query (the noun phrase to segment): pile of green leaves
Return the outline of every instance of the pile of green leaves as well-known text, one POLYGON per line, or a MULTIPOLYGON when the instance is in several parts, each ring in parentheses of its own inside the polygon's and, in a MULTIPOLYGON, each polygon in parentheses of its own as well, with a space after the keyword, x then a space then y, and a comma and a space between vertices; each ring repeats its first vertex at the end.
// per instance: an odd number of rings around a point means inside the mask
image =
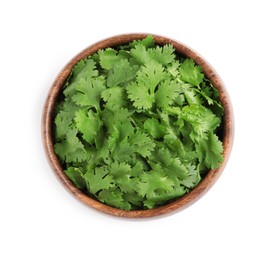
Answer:
POLYGON ((172 45, 156 46, 153 37, 149 36, 142 40, 134 41, 127 45, 104 49, 77 63, 69 76, 55 108, 54 129, 55 152, 60 160, 66 174, 77 187, 92 197, 108 205, 125 210, 140 209, 148 209, 165 204, 187 193, 197 185, 208 170, 217 168, 223 160, 222 153, 223 149, 222 144, 217 134, 220 128, 224 111, 217 91, 205 77, 200 66, 196 65, 194 61, 177 55, 172 45))

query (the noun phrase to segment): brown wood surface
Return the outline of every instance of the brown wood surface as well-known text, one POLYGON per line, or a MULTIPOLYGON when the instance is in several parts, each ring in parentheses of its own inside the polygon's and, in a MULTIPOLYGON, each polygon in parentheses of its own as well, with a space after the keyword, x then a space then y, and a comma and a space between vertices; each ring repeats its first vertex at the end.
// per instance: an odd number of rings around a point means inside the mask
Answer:
POLYGON ((166 37, 154 35, 154 38, 157 44, 162 45, 171 43, 179 54, 193 59, 198 65, 202 66, 205 75, 219 91, 220 98, 225 110, 223 135, 224 161, 218 169, 209 171, 205 178, 190 192, 172 203, 154 209, 146 210, 137 210, 127 211, 114 208, 106 205, 91 198, 75 187, 75 186, 64 173, 60 163, 54 152, 53 146, 52 125, 52 119, 53 109, 58 95, 62 89, 65 82, 75 64, 80 60, 96 52, 100 49, 109 47, 113 47, 127 43, 133 40, 137 40, 145 38, 148 34, 127 34, 112 37, 96 43, 88 47, 72 59, 62 70, 57 77, 52 86, 45 102, 42 121, 42 130, 43 142, 46 155, 51 166, 56 175, 61 182, 73 196, 88 206, 102 212, 121 217, 135 218, 152 217, 176 212, 187 207, 196 201, 208 191, 216 181, 224 169, 229 157, 232 147, 234 132, 234 125, 232 107, 230 99, 223 83, 219 76, 211 65, 206 61, 196 52, 184 44, 166 37))

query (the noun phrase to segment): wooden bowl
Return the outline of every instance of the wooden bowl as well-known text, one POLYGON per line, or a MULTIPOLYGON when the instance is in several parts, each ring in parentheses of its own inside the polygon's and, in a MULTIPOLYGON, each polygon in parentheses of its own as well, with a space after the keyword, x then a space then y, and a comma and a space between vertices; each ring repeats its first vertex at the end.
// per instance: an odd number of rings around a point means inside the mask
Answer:
POLYGON ((133 40, 137 40, 145 38, 148 34, 128 34, 124 35, 120 35, 109 38, 96 43, 88 47, 71 60, 62 70, 58 75, 50 90, 44 106, 42 128, 43 142, 46 154, 50 164, 58 178, 61 182, 72 195, 85 204, 90 207, 109 214, 122 217, 135 218, 151 217, 173 212, 184 208, 190 205, 206 193, 216 181, 224 169, 229 157, 232 148, 234 128, 233 116, 231 103, 227 92, 222 81, 216 72, 207 61, 206 61, 197 53, 186 45, 166 37, 154 35, 155 42, 159 45, 172 44, 176 50, 178 54, 193 59, 198 65, 202 66, 205 75, 219 91, 220 98, 225 110, 223 121, 223 153, 224 161, 218 169, 214 170, 210 170, 200 183, 191 191, 173 202, 157 208, 144 210, 134 210, 128 211, 111 207, 89 197, 76 187, 64 173, 60 163, 54 151, 52 128, 53 120, 53 111, 56 100, 64 85, 73 67, 78 61, 87 57, 101 49, 109 47, 113 47, 128 43, 133 40))

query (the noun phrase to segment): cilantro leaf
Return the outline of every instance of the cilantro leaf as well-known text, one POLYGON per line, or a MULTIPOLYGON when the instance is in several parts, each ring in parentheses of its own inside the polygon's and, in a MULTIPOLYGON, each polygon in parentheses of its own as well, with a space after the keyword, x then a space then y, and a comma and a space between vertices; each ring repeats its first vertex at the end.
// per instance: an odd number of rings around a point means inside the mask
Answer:
POLYGON ((111 166, 110 174, 112 175, 119 187, 122 192, 127 193, 132 193, 136 191, 136 181, 134 178, 138 179, 136 178, 138 177, 134 177, 132 173, 132 169, 130 165, 125 163, 122 163, 114 162, 111 166))
POLYGON ((88 184, 88 188, 91 193, 95 195, 99 192, 99 191, 108 189, 114 186, 113 182, 114 182, 113 178, 112 176, 108 174, 108 172, 107 168, 101 167, 100 167, 93 170, 89 171, 83 175, 84 178, 88 184))
POLYGON ((67 116, 62 114, 62 112, 59 112, 55 118, 55 137, 59 140, 63 139, 66 135, 67 131, 71 128, 70 126, 72 122, 72 118, 71 118, 67 116))
POLYGON ((203 81, 204 75, 200 66, 196 65, 194 61, 190 59, 186 59, 181 65, 179 69, 180 74, 182 78, 185 82, 190 83, 196 86, 199 86, 202 81, 203 81))
POLYGON ((82 79, 76 87, 76 89, 78 93, 72 96, 72 100, 77 104, 81 106, 90 107, 94 107, 97 111, 99 108, 100 104, 101 94, 106 88, 104 84, 104 80, 101 78, 97 78, 95 79, 82 79))
POLYGON ((57 142, 54 147, 56 153, 62 161, 69 162, 80 162, 86 159, 86 151, 82 142, 78 139, 77 134, 77 129, 75 128, 72 128, 68 129, 66 134, 66 138, 60 142, 57 142))
POLYGON ((101 122, 98 114, 93 112, 94 111, 90 110, 80 109, 82 110, 77 111, 74 119, 76 123, 76 125, 78 129, 83 135, 84 140, 88 142, 88 143, 92 143, 92 142, 95 138, 102 125, 102 122, 101 122))
POLYGON ((122 192, 118 189, 111 189, 107 190, 102 190, 99 194, 98 196, 99 200, 109 205, 114 207, 119 208, 126 210, 130 210, 132 208, 129 202, 128 202, 124 200, 122 192))
POLYGON ((66 84, 66 87, 63 92, 65 96, 72 96, 75 92, 76 94, 76 86, 84 79, 90 79, 98 76, 98 72, 96 69, 96 63, 91 59, 87 59, 79 61, 76 65, 75 65, 69 78, 66 84))
POLYGON ((83 174, 79 168, 73 167, 69 167, 65 172, 68 178, 75 184, 77 188, 81 189, 85 189, 86 187, 86 183, 84 177, 83 179, 83 174))
POLYGON ((157 86, 167 75, 162 66, 154 61, 150 61, 137 72, 137 76, 136 81, 126 87, 128 95, 134 106, 139 109, 151 109, 152 105, 155 100, 154 94, 157 86))
POLYGON ((103 91, 101 96, 106 103, 106 107, 110 109, 111 110, 121 108, 126 106, 127 104, 126 92, 125 89, 117 86, 111 88, 109 88, 103 91))
POLYGON ((133 48, 137 45, 142 45, 146 47, 146 48, 153 47, 155 43, 154 41, 154 37, 152 35, 148 35, 148 36, 141 40, 135 40, 130 43, 131 50, 131 52, 133 48))
POLYGON ((177 82, 168 79, 164 81, 159 85, 159 86, 155 96, 155 99, 158 107, 165 109, 170 105, 172 104, 175 99, 180 93, 180 84, 177 82))
POLYGON ((135 131, 137 132, 133 134, 130 139, 130 143, 137 153, 139 153, 142 157, 146 157, 150 155, 153 150, 154 150, 155 144, 148 135, 140 131, 135 131))
POLYGON ((204 137, 205 133, 209 133, 207 132, 213 131, 218 127, 220 123, 220 119, 216 116, 208 109, 201 105, 193 105, 189 106, 185 106, 182 110, 182 118, 191 124, 195 132, 202 137, 204 137))
POLYGON ((203 140, 203 139, 198 138, 197 141, 196 146, 196 150, 199 157, 200 162, 203 162, 205 166, 209 169, 214 169, 218 168, 220 164, 223 160, 222 151, 223 153, 223 147, 217 136, 214 134, 208 133, 208 138, 203 140))
POLYGON ((117 51, 111 48, 107 48, 107 49, 98 51, 99 61, 100 64, 103 69, 109 70, 114 67, 117 62, 121 60, 119 56, 117 55, 118 53, 117 51))
POLYGON ((117 86, 121 84, 129 81, 136 77, 137 66, 131 66, 130 62, 129 61, 125 59, 121 59, 113 66, 109 72, 107 79, 107 85, 108 87, 117 86))
POLYGON ((149 54, 149 52, 147 52, 145 45, 141 44, 136 44, 134 48, 131 49, 130 53, 133 58, 134 58, 137 63, 141 65, 146 64, 151 60, 151 58, 149 54))
POLYGON ((161 190, 166 192, 170 192, 173 191, 174 187, 174 181, 173 181, 167 176, 165 176, 161 168, 160 167, 158 171, 153 170, 148 173, 143 173, 138 184, 138 192, 140 196, 145 197, 143 196, 150 197, 151 197, 161 190))
POLYGON ((162 137, 166 134, 166 127, 159 123, 159 121, 155 118, 148 118, 144 123, 144 128, 148 134, 150 134, 153 138, 158 139, 162 137))
POLYGON ((172 63, 175 58, 174 50, 175 52, 175 50, 172 45, 167 44, 162 47, 156 46, 158 47, 149 49, 150 55, 152 58, 161 64, 165 66, 166 65, 172 63))

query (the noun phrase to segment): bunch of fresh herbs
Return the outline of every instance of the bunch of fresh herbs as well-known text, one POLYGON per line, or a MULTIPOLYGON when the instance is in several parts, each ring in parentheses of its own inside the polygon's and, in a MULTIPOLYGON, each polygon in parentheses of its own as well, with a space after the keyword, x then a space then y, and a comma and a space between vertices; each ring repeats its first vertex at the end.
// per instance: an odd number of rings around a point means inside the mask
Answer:
POLYGON ((65 173, 76 186, 93 198, 111 206, 125 210, 140 209, 150 209, 167 203, 187 193, 197 185, 209 170, 217 168, 223 160, 223 147, 218 135, 224 111, 219 99, 218 92, 204 75, 201 68, 193 60, 177 55, 172 45, 157 46, 151 35, 142 40, 137 40, 123 46, 101 50, 87 58, 79 61, 73 69, 55 106, 54 131, 55 151, 63 166, 65 173))

